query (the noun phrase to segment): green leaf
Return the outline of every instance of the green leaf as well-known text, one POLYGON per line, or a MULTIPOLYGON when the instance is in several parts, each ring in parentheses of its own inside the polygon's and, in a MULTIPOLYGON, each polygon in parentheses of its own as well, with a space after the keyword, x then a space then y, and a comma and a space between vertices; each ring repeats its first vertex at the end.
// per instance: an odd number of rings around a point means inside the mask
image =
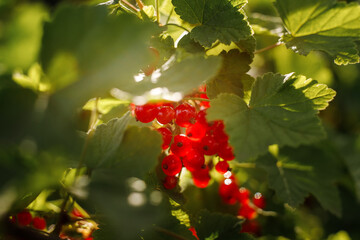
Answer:
POLYGON ((222 52, 222 65, 220 70, 216 76, 207 82, 207 94, 210 99, 215 98, 218 94, 223 93, 233 93, 237 95, 246 99, 249 99, 250 95, 251 87, 254 81, 252 77, 246 74, 250 69, 249 64, 253 61, 249 54, 245 53, 241 53, 236 50, 231 50, 227 53, 222 52))
POLYGON ((209 1, 201 0, 174 0, 172 1, 175 8, 175 12, 184 20, 192 24, 198 25, 191 31, 191 37, 205 47, 209 47, 217 40, 225 44, 229 44, 232 42, 236 42, 248 38, 251 34, 251 30, 245 19, 243 14, 227 0, 207 0, 209 1))
POLYGON ((339 193, 337 189, 333 183, 339 175, 339 168, 334 161, 334 157, 325 150, 314 147, 305 147, 303 146, 297 149, 289 148, 284 148, 277 154, 260 157, 257 161, 257 165, 267 171, 268 175, 269 186, 276 191, 277 196, 283 201, 287 203, 292 207, 296 207, 303 202, 306 197, 310 194, 314 195, 323 207, 339 217, 341 216, 341 205, 339 193))
POLYGON ((286 145, 295 147, 301 144, 310 144, 326 137, 320 121, 316 115, 318 111, 326 108, 335 95, 335 91, 322 84, 318 84, 316 80, 308 79, 302 75, 296 76, 292 74, 283 76, 279 74, 268 73, 261 77, 257 78, 252 88, 251 98, 248 105, 240 96, 232 94, 221 94, 211 101, 211 108, 208 109, 208 120, 223 119, 226 127, 226 130, 230 137, 230 143, 234 148, 236 159, 242 161, 252 158, 265 153, 270 145, 275 144, 282 146, 286 145))
POLYGON ((241 220, 234 216, 227 214, 223 214, 214 212, 210 212, 206 210, 201 210, 198 215, 198 218, 194 225, 198 236, 200 240, 213 240, 218 239, 218 240, 222 239, 233 240, 248 240, 253 239, 251 236, 240 232, 241 228, 241 220))
POLYGON ((360 5, 357 3, 348 4, 334 0, 321 0, 317 1, 307 0, 302 1, 280 0, 276 0, 275 5, 289 33, 283 37, 287 47, 303 55, 307 55, 311 50, 318 50, 326 52, 334 58, 336 64, 346 64, 359 62, 359 56, 354 41, 360 39, 360 5))
POLYGON ((88 145, 86 154, 85 161, 88 167, 93 168, 97 168, 105 165, 107 161, 111 161, 113 158, 121 143, 128 123, 130 118, 130 114, 128 113, 122 117, 113 119, 106 124, 102 124, 96 127, 96 130, 90 138, 88 145))
POLYGON ((146 127, 139 128, 139 127, 132 126, 127 129, 125 133, 124 137, 117 154, 117 159, 115 163, 115 167, 119 167, 125 171, 124 175, 139 177, 143 177, 144 173, 148 172, 154 168, 157 163, 157 159, 161 152, 161 148, 162 140, 161 136, 158 132, 146 127))
POLYGON ((109 239, 110 234, 117 239, 139 239, 139 234, 141 229, 145 229, 160 222, 168 213, 166 210, 166 200, 162 193, 148 185, 142 180, 146 173, 152 170, 158 161, 158 157, 161 151, 161 135, 149 128, 129 127, 125 133, 119 149, 116 155, 116 160, 102 168, 95 169, 92 174, 92 181, 90 185, 90 192, 89 199, 104 217, 102 220, 106 222, 105 229, 99 230, 99 235, 105 234, 107 236, 102 239, 109 239))

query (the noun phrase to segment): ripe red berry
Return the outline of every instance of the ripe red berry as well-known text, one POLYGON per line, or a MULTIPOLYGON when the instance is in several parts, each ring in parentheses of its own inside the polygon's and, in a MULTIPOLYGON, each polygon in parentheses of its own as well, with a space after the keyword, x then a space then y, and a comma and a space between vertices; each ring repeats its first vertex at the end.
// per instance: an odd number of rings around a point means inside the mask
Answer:
POLYGON ((252 199, 253 204, 259 208, 263 209, 264 208, 266 204, 265 199, 261 193, 260 192, 256 192, 258 193, 255 193, 253 198, 252 199))
POLYGON ((238 194, 239 200, 239 202, 243 204, 248 204, 249 200, 250 201, 249 199, 250 191, 247 189, 243 187, 242 186, 239 190, 239 196, 238 194))
POLYGON ((187 170, 192 171, 190 172, 201 170, 205 163, 205 160, 204 155, 195 149, 191 149, 186 155, 182 157, 182 161, 187 170))
POLYGON ((250 220, 252 221, 246 220, 242 225, 241 232, 244 233, 248 233, 256 235, 259 235, 260 233, 260 228, 259 223, 255 220, 250 220))
POLYGON ((174 138, 174 140, 170 147, 171 151, 176 155, 180 157, 185 156, 191 149, 191 142, 186 136, 180 135, 176 135, 174 138))
POLYGON ((196 119, 196 112, 195 108, 191 105, 187 103, 183 103, 181 104, 175 108, 175 123, 181 127, 187 127, 195 123, 196 119))
POLYGON ((162 147, 163 150, 167 149, 167 147, 168 149, 172 139, 172 132, 167 128, 160 128, 156 130, 161 133, 163 142, 162 147))
POLYGON ((162 124, 166 124, 172 121, 175 117, 175 111, 173 107, 171 106, 166 105, 164 106, 159 106, 158 109, 158 113, 156 119, 157 117, 158 122, 162 124))
POLYGON ((199 141, 205 136, 206 132, 206 125, 202 124, 198 122, 194 123, 196 124, 191 125, 187 128, 186 129, 186 136, 188 136, 191 140, 195 141, 199 141))
POLYGON ((164 179, 163 185, 165 188, 166 189, 172 189, 176 187, 178 179, 174 176, 166 176, 165 181, 164 179))
POLYGON ((228 162, 224 161, 219 161, 216 165, 215 167, 216 171, 220 173, 220 174, 224 174, 225 173, 229 170, 229 166, 228 162))
POLYGON ((158 113, 158 109, 156 105, 152 104, 144 104, 146 105, 136 106, 135 109, 135 115, 137 120, 143 123, 148 123, 154 120, 156 117, 158 113))
POLYGON ((230 145, 226 144, 225 146, 221 145, 220 146, 218 150, 218 156, 227 161, 230 161, 234 159, 235 157, 233 152, 233 148, 230 145))
POLYGON ((22 226, 26 226, 30 224, 32 220, 32 216, 30 212, 26 210, 23 210, 23 211, 17 214, 17 216, 18 224, 22 226))
POLYGON ((169 176, 174 176, 180 172, 182 167, 182 163, 180 159, 180 158, 175 155, 172 154, 165 157, 162 162, 162 169, 165 174, 169 176))
POLYGON ((228 179, 224 179, 226 180, 222 182, 219 187, 219 194, 223 201, 228 204, 235 204, 238 200, 238 187, 234 180, 228 179))
POLYGON ((32 224, 35 229, 37 229, 41 230, 45 229, 47 224, 46 225, 46 220, 42 217, 34 217, 32 224))
POLYGON ((255 218, 257 214, 256 215, 256 211, 247 204, 242 204, 239 210, 238 215, 244 218, 249 219, 250 219, 250 220, 255 218))
POLYGON ((192 174, 194 185, 198 187, 199 188, 203 188, 207 187, 210 181, 209 169, 204 164, 205 168, 202 168, 199 170, 192 172, 192 174))
POLYGON ((200 145, 202 153, 206 155, 214 155, 218 150, 218 143, 215 138, 214 138, 210 136, 204 136, 206 137, 202 138, 200 145))
POLYGON ((196 122, 200 123, 204 125, 208 125, 206 118, 206 111, 204 110, 200 110, 202 111, 199 111, 196 117, 196 122))

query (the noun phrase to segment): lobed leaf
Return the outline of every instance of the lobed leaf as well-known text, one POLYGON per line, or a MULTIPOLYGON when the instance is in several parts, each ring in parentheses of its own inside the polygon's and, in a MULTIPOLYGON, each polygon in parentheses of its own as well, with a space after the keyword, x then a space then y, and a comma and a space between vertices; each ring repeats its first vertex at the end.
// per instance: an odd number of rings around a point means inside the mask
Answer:
POLYGON ((281 149, 277 156, 269 154, 265 156, 261 157, 257 160, 257 165, 267 171, 268 175, 269 186, 276 191, 277 196, 292 207, 298 207, 310 193, 315 196, 323 207, 339 217, 341 216, 341 205, 339 193, 337 189, 333 183, 338 176, 337 172, 338 168, 332 160, 332 155, 315 147, 300 147, 299 149, 285 148, 281 149))
MULTIPOLYGON (((243 14, 239 12, 238 8, 232 5, 232 3, 226 0, 171 0, 175 8, 175 12, 185 21, 197 25, 191 32, 190 35, 193 39, 205 47, 209 47, 217 40, 222 43, 229 44, 232 42, 237 42, 251 36, 251 30, 243 14)), ((233 5, 244 4, 244 1, 233 1, 233 5)))
POLYGON ((265 153, 270 145, 277 144, 280 146, 297 146, 301 144, 310 144, 324 138, 325 134, 320 121, 316 115, 318 111, 326 108, 335 95, 335 91, 322 84, 318 84, 315 80, 307 79, 303 76, 296 76, 292 74, 284 76, 277 74, 269 73, 261 77, 257 78, 252 88, 251 98, 248 105, 240 96, 232 94, 224 93, 219 95, 211 101, 211 107, 208 111, 208 120, 223 119, 228 133, 230 137, 230 143, 234 148, 236 159, 242 161, 252 158, 265 153))

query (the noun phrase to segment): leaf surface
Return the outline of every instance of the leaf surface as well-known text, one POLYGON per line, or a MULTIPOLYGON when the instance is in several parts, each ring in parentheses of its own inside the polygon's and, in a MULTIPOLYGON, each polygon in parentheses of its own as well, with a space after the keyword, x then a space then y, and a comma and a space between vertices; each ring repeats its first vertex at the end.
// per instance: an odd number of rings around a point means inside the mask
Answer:
POLYGON ((275 5, 289 33, 283 37, 287 47, 303 55, 307 55, 310 51, 317 50, 323 51, 327 53, 335 59, 335 63, 340 64, 356 63, 359 62, 359 55, 354 41, 360 39, 360 5, 356 2, 348 4, 334 0, 321 0, 317 1, 307 0, 302 1, 282 0, 276 0, 275 5))
POLYGON ((335 95, 335 91, 322 84, 318 84, 316 80, 308 79, 303 76, 295 76, 291 74, 285 76, 278 74, 267 73, 262 77, 257 78, 252 88, 251 98, 248 105, 240 96, 232 94, 221 94, 211 101, 211 108, 208 109, 208 120, 223 119, 226 127, 226 130, 230 137, 230 143, 234 148, 236 160, 243 161, 265 153, 270 145, 275 144, 282 146, 286 145, 291 146, 297 146, 301 144, 310 144, 326 137, 320 121, 316 115, 318 111, 326 108, 335 95))
MULTIPOLYGON (((248 38, 251 34, 251 30, 245 19, 243 14, 239 12, 238 8, 232 5, 232 3, 226 0, 173 0, 172 2, 175 7, 175 12, 185 21, 197 25, 191 32, 191 37, 205 47, 209 47, 217 40, 225 44, 229 44, 232 42, 236 42, 248 38)), ((243 1, 233 1, 234 5, 243 4, 243 1)))
POLYGON ((279 155, 273 155, 269 154, 259 158, 256 165, 267 171, 268 175, 269 186, 276 191, 276 193, 279 198, 293 207, 299 206, 310 193, 315 196, 323 207, 339 217, 341 216, 341 204, 338 190, 333 183, 338 175, 338 167, 334 163, 332 155, 315 147, 301 147, 298 149, 287 148, 280 149, 279 155))

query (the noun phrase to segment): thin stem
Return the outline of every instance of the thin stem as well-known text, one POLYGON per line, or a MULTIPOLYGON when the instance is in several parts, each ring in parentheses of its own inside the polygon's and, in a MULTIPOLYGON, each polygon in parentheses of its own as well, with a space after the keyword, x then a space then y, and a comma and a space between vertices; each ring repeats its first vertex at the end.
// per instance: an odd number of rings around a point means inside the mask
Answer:
POLYGON ((261 53, 263 52, 274 48, 281 45, 282 43, 280 42, 278 42, 274 44, 258 50, 253 53, 256 54, 261 53))
POLYGON ((254 163, 245 163, 233 162, 233 163, 235 167, 250 168, 256 168, 256 164, 254 163))
POLYGON ((127 1, 125 0, 120 0, 120 2, 122 2, 133 10, 137 12, 139 12, 139 9, 138 9, 133 5, 127 1))
POLYGON ((144 5, 142 1, 140 0, 136 0, 136 2, 138 5, 141 11, 142 10, 143 10, 144 5))
POLYGON ((165 234, 174 238, 174 239, 183 240, 187 240, 187 239, 175 233, 161 227, 156 226, 155 229, 156 231, 161 232, 165 234))
POLYGON ((166 24, 168 24, 170 20, 172 14, 174 10, 174 8, 173 6, 170 12, 166 21, 166 24))
POLYGON ((155 4, 156 10, 157 22, 159 26, 160 23, 160 19, 159 4, 159 0, 155 0, 155 4))
POLYGON ((187 97, 183 99, 186 100, 192 100, 197 101, 195 100, 210 102, 210 99, 201 98, 197 97, 187 97))
POLYGON ((117 4, 117 1, 115 0, 110 0, 102 3, 96 4, 99 6, 104 5, 108 6, 117 4))
POLYGON ((181 28, 186 31, 189 32, 191 31, 182 26, 174 23, 168 23, 164 26, 175 26, 181 28))

